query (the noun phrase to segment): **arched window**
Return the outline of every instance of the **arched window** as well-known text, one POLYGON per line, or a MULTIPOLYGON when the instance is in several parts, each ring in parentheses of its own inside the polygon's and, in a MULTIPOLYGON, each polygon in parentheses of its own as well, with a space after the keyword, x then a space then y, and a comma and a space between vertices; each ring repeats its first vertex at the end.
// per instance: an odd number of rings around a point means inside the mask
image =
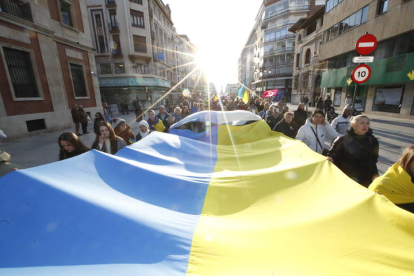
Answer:
POLYGON ((306 50, 305 59, 305 65, 310 64, 311 54, 311 50, 309 49, 306 50))

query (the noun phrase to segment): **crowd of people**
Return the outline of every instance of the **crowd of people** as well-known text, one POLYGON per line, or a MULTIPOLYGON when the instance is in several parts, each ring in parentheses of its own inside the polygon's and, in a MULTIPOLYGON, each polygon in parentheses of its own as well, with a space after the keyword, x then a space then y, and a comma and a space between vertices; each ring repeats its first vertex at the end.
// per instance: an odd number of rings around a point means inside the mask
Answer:
MULTIPOLYGON (((349 95, 346 99, 346 105, 341 115, 330 121, 328 115, 332 102, 328 96, 325 100, 319 98, 315 109, 310 115, 307 109, 308 102, 301 103, 295 111, 291 113, 284 97, 278 102, 272 102, 267 99, 257 98, 246 103, 238 98, 223 97, 219 99, 215 95, 209 102, 197 101, 189 102, 185 99, 180 105, 170 110, 173 112, 169 114, 164 106, 160 106, 158 114, 153 110, 148 111, 148 117, 146 121, 143 109, 138 107, 135 113, 139 129, 135 136, 130 127, 122 118, 113 119, 108 105, 104 103, 104 113, 95 113, 94 130, 96 137, 90 149, 95 149, 110 154, 114 154, 124 147, 145 138, 154 131, 165 132, 169 131, 170 126, 192 114, 206 109, 220 111, 244 110, 258 114, 269 126, 271 131, 275 131, 303 142, 312 150, 324 156, 353 180, 365 187, 381 193, 393 195, 402 179, 411 184, 399 190, 410 189, 411 195, 398 197, 394 203, 399 204, 405 209, 414 212, 414 146, 407 149, 399 161, 383 176, 379 177, 377 166, 379 155, 379 144, 370 126, 370 118, 364 115, 355 115, 355 110, 350 104, 352 100, 349 95), (399 180, 395 180, 396 176, 399 180)), ((60 154, 58 159, 63 160, 83 153, 89 150, 79 138, 79 124, 82 124, 83 133, 88 133, 86 128, 88 120, 81 106, 73 106, 72 115, 75 125, 76 133, 68 132, 62 134, 59 138, 60 154)))

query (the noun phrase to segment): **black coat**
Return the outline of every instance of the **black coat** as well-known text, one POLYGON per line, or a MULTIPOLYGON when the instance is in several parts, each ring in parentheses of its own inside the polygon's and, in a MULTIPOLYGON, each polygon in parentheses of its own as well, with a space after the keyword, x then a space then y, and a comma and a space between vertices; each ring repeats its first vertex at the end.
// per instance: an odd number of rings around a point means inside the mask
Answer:
POLYGON ((170 123, 169 125, 168 119, 170 116, 170 114, 166 112, 165 113, 165 117, 163 121, 161 118, 161 116, 159 113, 156 117, 160 119, 160 121, 161 119, 163 123, 166 129, 165 128, 165 132, 169 132, 168 131, 170 127, 170 123))
POLYGON ((275 128, 272 130, 279 132, 280 132, 287 136, 291 138, 295 138, 298 131, 298 127, 297 127, 296 123, 293 122, 289 124, 283 119, 283 120, 276 124, 275 128))
POLYGON ((374 176, 378 175, 378 170, 376 164, 379 156, 379 144, 377 139, 372 134, 371 128, 365 135, 357 135, 352 128, 347 135, 337 138, 328 154, 334 161, 334 164, 346 174, 357 182, 366 187, 372 182, 374 176))
POLYGON ((299 128, 305 124, 308 117, 308 113, 304 110, 297 109, 299 110, 294 111, 294 117, 293 121, 296 123, 299 128))
POLYGON ((283 114, 284 113, 280 114, 276 117, 272 114, 273 115, 268 116, 266 121, 269 126, 271 129, 272 130, 274 129, 278 122, 279 123, 283 118, 283 114))

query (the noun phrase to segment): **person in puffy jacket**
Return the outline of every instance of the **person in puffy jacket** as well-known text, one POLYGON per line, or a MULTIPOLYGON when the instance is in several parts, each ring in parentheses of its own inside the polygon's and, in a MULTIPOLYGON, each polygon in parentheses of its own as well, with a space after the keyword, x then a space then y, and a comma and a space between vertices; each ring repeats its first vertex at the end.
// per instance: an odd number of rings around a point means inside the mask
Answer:
POLYGON ((332 126, 325 121, 323 111, 317 109, 312 113, 311 118, 307 119, 306 123, 299 130, 296 139, 301 141, 305 143, 308 147, 318 153, 323 154, 325 147, 324 143, 327 137, 334 139, 340 135, 332 128, 332 126))
POLYGON ((365 187, 368 187, 371 183, 378 175, 378 170, 376 165, 378 160, 379 148, 378 140, 373 135, 370 126, 370 120, 367 116, 359 115, 351 119, 351 128, 346 136, 342 136, 335 140, 331 149, 328 154, 328 159, 332 162, 347 175, 354 180, 365 187))
POLYGON ((411 146, 404 151, 399 161, 389 168, 385 174, 375 179, 369 187, 370 190, 377 192, 385 196, 392 202, 401 208, 414 213, 414 146, 411 146))
POLYGON ((164 132, 166 128, 163 123, 163 121, 155 116, 155 112, 154 110, 150 110, 148 114, 149 114, 149 118, 147 122, 151 131, 155 131, 164 132))
POLYGON ((346 106, 345 106, 343 110, 343 114, 340 116, 339 116, 332 121, 332 126, 338 133, 345 136, 350 129, 350 121, 353 111, 353 110, 352 106, 348 105, 346 106))
POLYGON ((280 122, 276 124, 275 128, 272 130, 279 132, 280 132, 289 137, 294 139, 297 133, 298 129, 296 123, 293 122, 294 114, 291 112, 286 112, 284 115, 284 117, 280 122))

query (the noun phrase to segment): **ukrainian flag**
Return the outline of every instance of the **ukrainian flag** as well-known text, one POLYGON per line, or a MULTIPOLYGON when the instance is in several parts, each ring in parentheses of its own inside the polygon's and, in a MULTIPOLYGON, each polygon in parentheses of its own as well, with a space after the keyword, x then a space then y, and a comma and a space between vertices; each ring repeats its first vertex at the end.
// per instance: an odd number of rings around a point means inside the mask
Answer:
POLYGON ((95 150, 71 159, 30 169, 17 171, 0 178, 0 275, 100 275, 152 275, 156 276, 217 275, 357 276, 414 275, 414 215, 397 208, 383 196, 374 193, 354 182, 322 156, 312 151, 304 144, 271 131, 265 122, 251 112, 201 112, 188 117, 171 128, 176 135, 155 132, 139 142, 123 149, 115 157, 95 150), (196 122, 206 128, 205 132, 195 133, 190 130, 196 122))

